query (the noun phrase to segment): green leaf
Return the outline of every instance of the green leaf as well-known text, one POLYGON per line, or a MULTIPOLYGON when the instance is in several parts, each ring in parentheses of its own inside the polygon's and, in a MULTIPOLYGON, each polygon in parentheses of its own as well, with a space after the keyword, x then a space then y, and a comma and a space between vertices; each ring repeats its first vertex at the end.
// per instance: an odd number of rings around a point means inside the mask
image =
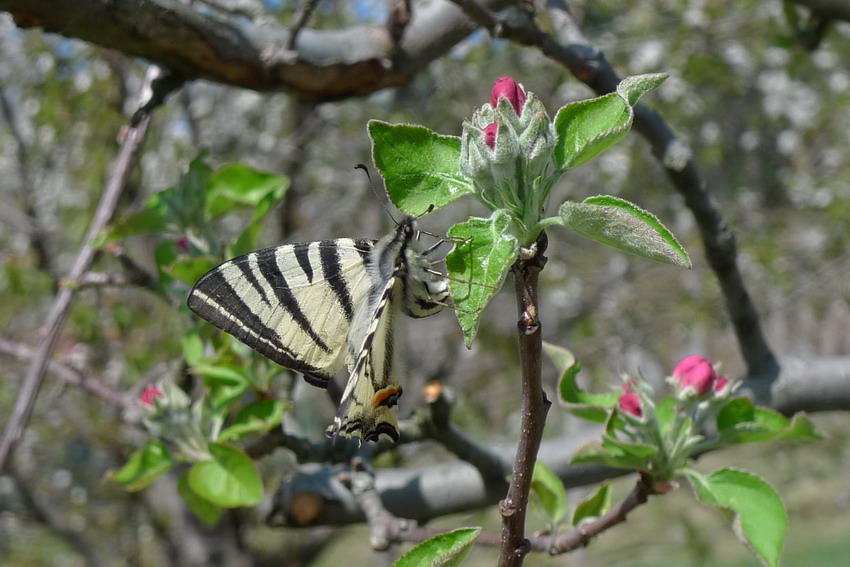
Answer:
POLYGON ((604 446, 595 440, 584 444, 579 447, 574 454, 571 460, 571 464, 592 464, 632 470, 640 470, 646 467, 647 459, 629 455, 619 450, 619 448, 614 446, 604 446))
POLYGON ((196 283, 198 279, 220 263, 221 261, 211 256, 203 255, 205 256, 187 257, 178 257, 171 263, 167 265, 161 266, 161 273, 168 274, 168 276, 191 286, 196 283))
POLYGON ((230 258, 246 254, 256 249, 258 241, 264 227, 263 222, 266 216, 280 200, 280 196, 276 193, 271 193, 267 195, 256 204, 251 220, 243 231, 226 249, 226 255, 230 258))
POLYGON ((255 465, 248 456, 237 448, 218 443, 210 443, 208 447, 213 460, 196 463, 189 471, 189 481, 191 489, 199 496, 219 506, 227 508, 242 506, 249 506, 259 503, 263 497, 263 484, 255 465))
POLYGON ((167 226, 167 218, 163 209, 149 205, 153 201, 159 204, 159 195, 154 195, 144 209, 125 218, 108 227, 98 235, 93 244, 98 249, 102 248, 105 244, 122 240, 130 236, 163 232, 167 226))
POLYGON ((518 256, 519 248, 516 238, 510 234, 511 218, 507 212, 500 210, 495 212, 487 219, 473 217, 467 221, 453 225, 446 234, 457 241, 446 257, 446 266, 450 279, 449 284, 458 319, 465 334, 467 347, 470 347, 476 334, 480 316, 482 311, 501 288, 510 269, 518 256))
POLYGON ((393 567, 454 567, 460 564, 463 559, 468 553, 481 532, 481 528, 460 528, 433 537, 415 546, 396 561, 393 567))
POLYGON ((433 210, 439 209, 459 198, 472 192, 471 181, 460 172, 459 166, 461 142, 459 137, 440 135, 422 126, 399 124, 394 125, 372 119, 367 126, 372 145, 373 160, 385 183, 387 191, 393 203, 401 210, 414 216, 423 214, 433 206, 433 210))
POLYGON ((767 566, 774 567, 778 565, 787 529, 787 517, 781 497, 766 481, 750 472, 731 468, 725 468, 717 471, 707 477, 690 470, 686 472, 699 499, 703 502, 733 515, 735 533, 767 566))
MULTIPOLYGON (((675 421, 677 410, 677 400, 672 396, 667 396, 655 403, 655 416, 658 423, 659 430, 664 434, 668 433, 671 426, 675 421)), ((686 423, 690 424, 690 419, 688 419, 686 423)))
POLYGON ((544 342, 543 347, 546 354, 551 358, 562 375, 559 384, 560 399, 570 413, 588 421, 603 423, 607 420, 611 409, 617 404, 619 393, 611 392, 603 394, 590 394, 580 388, 577 383, 577 377, 581 366, 575 361, 571 352, 558 346, 544 342))
POLYGON ((238 414, 233 423, 222 431, 219 437, 219 441, 237 440, 251 434, 262 433, 280 424, 283 414, 284 407, 283 403, 277 400, 268 399, 252 403, 244 407, 238 414))
POLYGON ((531 486, 531 493, 532 501, 543 510, 550 525, 550 531, 554 532, 557 527, 566 515, 567 505, 567 497, 564 485, 556 474, 539 460, 535 462, 531 486))
POLYGON ((688 254, 675 237, 654 215, 625 200, 616 197, 603 195, 589 198, 580 203, 567 201, 559 208, 559 217, 546 218, 543 224, 561 224, 587 237, 625 252, 660 262, 691 268, 691 263, 688 254))
POLYGON ((143 489, 168 470, 172 464, 172 459, 165 445, 158 441, 150 440, 143 447, 133 453, 126 464, 118 471, 110 475, 113 480, 126 486, 129 491, 137 491, 143 489))
POLYGON ((210 402, 214 408, 218 409, 240 397, 250 386, 250 382, 245 375, 246 370, 239 366, 220 363, 216 365, 204 363, 193 365, 192 370, 203 377, 205 385, 210 389, 210 402))
POLYGON ((191 489, 189 478, 189 472, 185 471, 179 478, 177 488, 178 492, 192 512, 208 525, 213 525, 217 523, 223 514, 223 508, 201 497, 191 489))
POLYGON ((185 335, 181 342, 184 358, 190 366, 200 363, 204 355, 204 344, 197 330, 192 330, 185 335))
POLYGON ((244 207, 256 208, 261 202, 269 200, 276 202, 282 198, 288 186, 288 181, 285 177, 256 170, 246 165, 237 163, 225 166, 217 171, 210 177, 207 187, 206 212, 209 220, 244 207))
POLYGON ((561 170, 574 168, 590 160, 621 140, 628 132, 633 122, 634 106, 642 95, 656 88, 667 78, 667 74, 649 74, 624 78, 619 84, 616 92, 592 99, 574 102, 566 105, 559 110, 555 117, 554 124, 559 136, 554 153, 555 162, 561 170))
POLYGON ((715 443, 721 446, 753 442, 760 442, 787 439, 823 439, 822 435, 817 431, 813 423, 802 413, 795 414, 790 420, 781 414, 771 409, 754 405, 748 398, 733 398, 725 403, 717 413, 717 425, 719 438, 715 443))
POLYGON ((589 497, 580 503, 575 509, 572 520, 572 525, 579 526, 582 521, 597 518, 603 515, 610 509, 612 500, 610 483, 606 481, 589 497))

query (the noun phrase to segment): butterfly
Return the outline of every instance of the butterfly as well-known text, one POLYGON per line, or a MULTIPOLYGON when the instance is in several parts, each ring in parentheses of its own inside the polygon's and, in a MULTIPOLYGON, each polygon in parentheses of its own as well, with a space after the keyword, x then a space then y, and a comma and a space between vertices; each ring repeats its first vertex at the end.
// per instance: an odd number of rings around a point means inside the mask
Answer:
POLYGON ((399 312, 415 318, 430 316, 440 311, 448 303, 449 291, 447 279, 431 268, 430 251, 420 252, 414 247, 416 232, 414 217, 405 217, 392 233, 377 241, 345 238, 283 245, 252 252, 225 262, 201 277, 189 294, 188 305, 193 312, 280 365, 301 373, 307 382, 323 388, 344 365, 350 374, 334 421, 327 434, 377 441, 383 434, 395 441, 399 438, 394 407, 403 393, 398 378, 398 352, 394 338, 399 312))

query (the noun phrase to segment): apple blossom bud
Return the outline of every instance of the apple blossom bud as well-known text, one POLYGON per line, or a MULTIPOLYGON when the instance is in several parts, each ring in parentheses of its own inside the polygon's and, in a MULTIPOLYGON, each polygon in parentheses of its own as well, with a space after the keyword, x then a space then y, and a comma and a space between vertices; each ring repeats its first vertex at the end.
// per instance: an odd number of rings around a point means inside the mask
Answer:
POLYGON ((492 149, 495 149, 495 143, 496 137, 498 130, 498 123, 494 123, 496 122, 490 124, 483 129, 485 139, 485 143, 492 149))
POLYGON ((714 390, 716 395, 721 395, 725 394, 728 390, 730 386, 730 381, 726 377, 718 377, 714 385, 714 390))
POLYGON ((164 396, 163 392, 157 386, 151 386, 144 389, 140 396, 140 400, 143 405, 148 406, 153 406, 155 398, 159 398, 164 396))
POLYGON ((670 382, 678 389, 680 397, 693 395, 701 397, 712 391, 718 378, 716 373, 710 361, 702 356, 691 355, 682 359, 675 367, 670 382))
POLYGON ((494 82, 494 86, 491 92, 491 98, 490 103, 492 108, 496 108, 500 98, 506 98, 512 105, 517 115, 521 115, 526 99, 526 94, 520 85, 511 77, 506 76, 498 79, 494 82))
POLYGON ((618 405, 621 410, 626 413, 639 418, 643 417, 643 412, 640 397, 638 393, 632 390, 632 387, 636 384, 634 378, 632 378, 623 385, 623 393, 618 400, 618 405))

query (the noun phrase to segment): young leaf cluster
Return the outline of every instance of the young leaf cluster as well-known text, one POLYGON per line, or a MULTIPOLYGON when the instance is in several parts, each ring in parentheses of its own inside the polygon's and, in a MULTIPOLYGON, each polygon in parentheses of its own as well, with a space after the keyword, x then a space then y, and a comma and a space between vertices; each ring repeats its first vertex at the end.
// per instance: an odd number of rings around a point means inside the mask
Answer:
POLYGON ((629 253, 662 262, 690 267, 688 255, 669 230, 652 214, 625 200, 608 196, 593 197, 578 203, 568 201, 559 206, 556 216, 545 217, 552 185, 567 171, 590 160, 622 139, 631 127, 638 98, 661 85, 667 75, 659 74, 625 78, 613 94, 568 104, 558 111, 551 125, 542 105, 531 92, 518 112, 503 97, 496 105, 485 104, 464 127, 464 138, 439 134, 421 126, 371 121, 368 126, 374 161, 383 178, 392 202, 404 212, 417 216, 443 207, 464 196, 473 195, 492 211, 488 218, 471 218, 450 228, 446 233, 455 245, 446 258, 453 300, 469 347, 476 334, 480 314, 504 282, 511 267, 522 254, 530 254, 544 228, 554 225, 566 226, 587 237, 629 253), (493 142, 482 131, 487 122, 495 120, 500 124, 493 142))

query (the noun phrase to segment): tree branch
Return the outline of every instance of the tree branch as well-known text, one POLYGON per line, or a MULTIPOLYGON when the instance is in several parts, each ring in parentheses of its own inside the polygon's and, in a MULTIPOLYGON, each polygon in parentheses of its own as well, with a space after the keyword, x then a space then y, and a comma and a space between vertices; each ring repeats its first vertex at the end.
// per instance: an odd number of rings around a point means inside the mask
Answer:
MULTIPOLYGON (((672 183, 694 215, 700 231, 707 259, 720 284, 742 355, 747 365, 748 375, 759 380, 767 386, 779 373, 779 365, 764 336, 758 312, 747 289, 737 263, 737 249, 733 232, 723 218, 716 203, 706 188, 705 180, 699 174, 692 152, 680 141, 662 118, 642 104, 638 104, 635 110, 635 127, 651 145, 653 153, 665 169, 672 183)), ((552 20, 556 25, 559 46, 553 46, 544 38, 540 38, 541 49, 548 55, 565 64, 577 77, 601 95, 615 90, 620 79, 605 58, 603 53, 588 43, 572 20, 565 4, 560 0, 547 0, 552 20)))
POLYGON ((546 235, 542 232, 535 245, 534 256, 527 260, 520 259, 512 270, 515 280, 517 307, 519 316, 518 329, 519 351, 522 376, 521 431, 510 485, 506 498, 500 502, 499 509, 502 516, 502 532, 499 567, 521 566, 524 557, 530 549, 528 541, 525 537, 525 521, 534 467, 541 444, 546 417, 550 404, 542 387, 542 330, 539 318, 538 287, 538 276, 545 263, 546 235))
MULTIPOLYGON (((23 380, 10 416, 0 439, 0 472, 4 469, 8 459, 24 430, 31 414, 53 350, 63 328, 74 298, 74 290, 64 287, 59 289, 51 307, 27 372, 23 380)), ((129 129, 116 159, 82 246, 67 276, 71 280, 79 280, 92 264, 96 252, 92 244, 97 236, 111 219, 144 140, 150 116, 146 114, 136 126, 129 129)), ((159 69, 152 67, 147 72, 142 100, 148 100, 153 94, 150 90, 150 85, 159 74, 159 69)))
MULTIPOLYGON (((212 11, 200 12, 181 0, 0 0, 0 10, 10 11, 20 27, 41 27, 46 31, 77 38, 155 62, 188 79, 203 79, 264 92, 287 91, 304 101, 321 102, 368 94, 384 88, 407 83, 424 66, 448 52, 476 28, 460 9, 445 1, 431 2, 416 9, 397 45, 384 25, 360 25, 341 30, 299 29, 294 49, 288 49, 291 31, 273 19, 257 25, 242 18, 234 18, 212 11)), ((491 9, 499 9, 510 3, 506 0, 488 0, 484 3, 491 9)))
MULTIPOLYGON (((122 392, 117 391, 91 376, 89 372, 84 372, 62 363, 51 360, 48 365, 47 370, 56 375, 60 380, 66 384, 80 387, 122 409, 126 409, 132 406, 135 402, 133 398, 122 392)), ((0 352, 22 360, 32 361, 34 349, 27 346, 0 338, 0 352)))
POLYGON ((794 3, 809 9, 811 13, 816 15, 823 19, 834 19, 846 21, 850 21, 850 4, 843 0, 790 0, 794 3))

